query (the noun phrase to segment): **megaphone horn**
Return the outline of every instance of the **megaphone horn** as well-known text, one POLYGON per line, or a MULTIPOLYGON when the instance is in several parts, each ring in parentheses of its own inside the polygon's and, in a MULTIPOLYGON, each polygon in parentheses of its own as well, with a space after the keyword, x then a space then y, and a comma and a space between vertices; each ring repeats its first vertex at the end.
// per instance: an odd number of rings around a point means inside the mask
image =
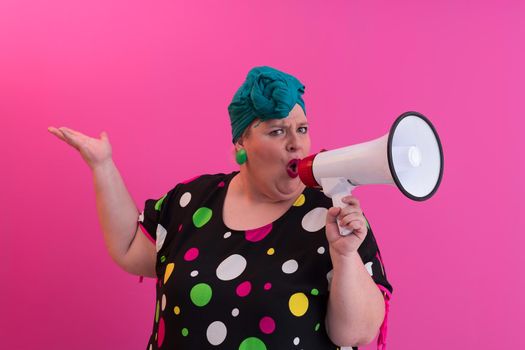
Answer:
POLYGON ((430 121, 420 113, 411 111, 402 114, 395 120, 388 133, 374 140, 333 150, 321 152, 309 156, 299 161, 298 166, 299 177, 306 186, 313 187, 321 186, 325 194, 332 198, 335 206, 343 207, 347 205, 342 202, 341 198, 351 193, 355 186, 370 184, 395 184, 404 195, 415 201, 425 201, 434 195, 440 185, 443 173, 443 153, 438 134, 430 121))

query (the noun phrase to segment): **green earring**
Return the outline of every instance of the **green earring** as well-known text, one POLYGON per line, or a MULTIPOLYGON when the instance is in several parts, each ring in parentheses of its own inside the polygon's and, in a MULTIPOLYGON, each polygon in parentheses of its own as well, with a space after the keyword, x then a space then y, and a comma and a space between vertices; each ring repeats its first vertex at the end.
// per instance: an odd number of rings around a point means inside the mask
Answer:
POLYGON ((246 149, 239 149, 236 153, 236 160, 237 164, 241 165, 245 163, 247 160, 247 154, 245 150, 246 149))

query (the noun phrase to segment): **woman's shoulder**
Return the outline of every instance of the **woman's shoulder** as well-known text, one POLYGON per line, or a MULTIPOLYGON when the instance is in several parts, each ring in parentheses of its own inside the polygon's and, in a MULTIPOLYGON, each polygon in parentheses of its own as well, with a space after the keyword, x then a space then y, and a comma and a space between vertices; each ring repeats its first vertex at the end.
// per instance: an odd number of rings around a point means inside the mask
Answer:
POLYGON ((200 187, 204 185, 217 185, 221 187, 237 173, 236 171, 229 173, 224 173, 204 174, 196 175, 178 183, 177 186, 182 187, 191 187, 198 186, 200 187))
POLYGON ((172 208, 186 207, 190 201, 195 202, 199 199, 208 198, 215 195, 221 191, 236 173, 235 171, 230 173, 202 174, 190 177, 185 180, 179 182, 166 193, 162 198, 163 208, 166 207, 172 208))
POLYGON ((232 172, 230 173, 225 173, 203 174, 198 175, 190 177, 184 180, 177 183, 168 193, 169 197, 181 195, 187 192, 196 193, 207 193, 214 189, 224 187, 233 177, 237 172, 232 172))

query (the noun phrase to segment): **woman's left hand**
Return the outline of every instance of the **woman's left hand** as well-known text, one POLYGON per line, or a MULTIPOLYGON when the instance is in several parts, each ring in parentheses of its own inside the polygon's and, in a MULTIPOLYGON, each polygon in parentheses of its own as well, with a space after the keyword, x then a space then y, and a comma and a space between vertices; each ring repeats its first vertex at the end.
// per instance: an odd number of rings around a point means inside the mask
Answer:
POLYGON ((332 256, 335 254, 342 257, 348 256, 350 254, 356 252, 359 247, 366 237, 367 231, 367 222, 361 209, 359 201, 356 197, 350 195, 342 198, 343 202, 349 205, 342 209, 337 207, 333 207, 328 210, 326 221, 326 234, 332 256), (338 221, 344 227, 354 231, 346 236, 340 235, 338 221))

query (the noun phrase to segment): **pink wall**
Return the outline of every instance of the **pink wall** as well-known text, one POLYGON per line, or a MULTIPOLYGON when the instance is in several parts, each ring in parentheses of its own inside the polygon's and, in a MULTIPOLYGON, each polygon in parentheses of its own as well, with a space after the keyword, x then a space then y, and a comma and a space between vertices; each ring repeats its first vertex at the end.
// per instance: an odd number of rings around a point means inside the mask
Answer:
POLYGON ((236 167, 231 156, 230 130, 226 106, 250 67, 269 64, 298 76, 306 85, 306 101, 315 151, 366 141, 386 133, 394 119, 407 109, 426 113, 439 131, 445 151, 445 173, 440 191, 429 202, 415 203, 403 197, 394 187, 368 186, 356 191, 376 233, 394 290, 388 335, 389 349, 525 349, 522 326, 525 254, 523 200, 525 171, 524 150, 525 4, 519 1, 276 1, 119 1, 1 0, 0 5, 0 115, 2 123, 1 216, 4 225, 0 256, 0 347, 9 349, 144 349, 154 317, 154 282, 141 284, 114 265, 105 250, 96 215, 90 172, 77 154, 45 131, 48 125, 67 126, 95 135, 106 129, 114 148, 114 157, 139 208, 146 198, 159 196, 178 181, 203 172, 230 171, 236 167))

